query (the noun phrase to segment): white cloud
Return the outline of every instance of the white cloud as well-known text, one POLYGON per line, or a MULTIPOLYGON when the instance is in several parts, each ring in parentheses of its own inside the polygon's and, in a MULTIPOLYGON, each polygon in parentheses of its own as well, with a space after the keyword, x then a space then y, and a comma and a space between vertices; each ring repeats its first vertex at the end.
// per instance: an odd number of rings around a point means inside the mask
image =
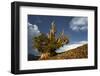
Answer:
POLYGON ((28 22, 28 48, 29 54, 39 55, 39 53, 37 49, 35 47, 34 50, 32 46, 33 44, 32 38, 40 35, 41 34, 39 30, 37 25, 35 23, 34 25, 28 22))
POLYGON ((81 41, 76 43, 65 45, 64 45, 55 51, 58 53, 64 52, 69 50, 74 49, 85 44, 87 44, 87 41, 81 41))
POLYGON ((68 24, 70 24, 70 28, 74 31, 78 31, 81 30, 82 31, 87 30, 88 26, 88 21, 87 17, 74 17, 76 18, 72 18, 71 22, 68 24))
POLYGON ((89 42, 85 41, 81 41, 77 43, 83 44, 87 44, 89 42))
POLYGON ((28 22, 28 34, 34 36, 40 35, 40 32, 37 25, 35 23, 34 25, 28 22))

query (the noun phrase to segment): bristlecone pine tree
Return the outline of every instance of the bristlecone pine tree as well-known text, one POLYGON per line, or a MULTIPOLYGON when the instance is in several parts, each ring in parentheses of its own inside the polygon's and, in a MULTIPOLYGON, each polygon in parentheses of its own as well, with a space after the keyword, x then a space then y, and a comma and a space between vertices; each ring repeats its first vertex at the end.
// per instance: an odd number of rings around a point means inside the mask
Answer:
POLYGON ((33 38, 34 43, 33 47, 37 48, 40 53, 41 51, 41 55, 39 59, 42 60, 46 60, 50 57, 58 54, 54 51, 63 45, 69 43, 69 41, 68 37, 64 35, 64 31, 61 32, 58 38, 56 36, 56 29, 55 24, 53 21, 51 24, 51 28, 49 33, 46 35, 47 34, 42 34, 37 37, 33 38))

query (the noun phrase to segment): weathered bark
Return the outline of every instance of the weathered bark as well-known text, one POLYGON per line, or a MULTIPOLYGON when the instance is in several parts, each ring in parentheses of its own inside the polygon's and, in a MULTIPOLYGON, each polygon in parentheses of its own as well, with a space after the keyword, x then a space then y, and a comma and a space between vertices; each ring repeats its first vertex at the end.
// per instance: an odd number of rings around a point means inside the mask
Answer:
POLYGON ((50 53, 42 53, 39 59, 40 60, 46 60, 50 57, 50 53))

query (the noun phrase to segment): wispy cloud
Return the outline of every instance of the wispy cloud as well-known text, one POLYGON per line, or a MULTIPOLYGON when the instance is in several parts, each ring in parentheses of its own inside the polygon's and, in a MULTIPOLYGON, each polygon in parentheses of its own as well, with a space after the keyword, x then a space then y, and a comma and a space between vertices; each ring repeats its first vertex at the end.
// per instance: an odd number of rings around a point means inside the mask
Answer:
POLYGON ((87 30, 88 26, 88 21, 87 17, 74 17, 76 18, 72 18, 71 22, 68 24, 70 24, 70 28, 74 31, 82 31, 87 30))
POLYGON ((74 49, 85 44, 87 44, 87 41, 79 41, 81 42, 76 42, 72 44, 65 45, 56 50, 57 53, 64 52, 69 50, 74 49))

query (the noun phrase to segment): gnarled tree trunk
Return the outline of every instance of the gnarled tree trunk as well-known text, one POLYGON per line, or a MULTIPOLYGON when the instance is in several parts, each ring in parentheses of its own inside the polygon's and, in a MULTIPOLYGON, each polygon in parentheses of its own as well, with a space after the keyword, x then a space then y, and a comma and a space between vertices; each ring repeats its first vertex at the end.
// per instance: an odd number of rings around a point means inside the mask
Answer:
POLYGON ((39 59, 40 60, 46 60, 50 57, 50 53, 46 52, 48 53, 42 53, 39 59))

